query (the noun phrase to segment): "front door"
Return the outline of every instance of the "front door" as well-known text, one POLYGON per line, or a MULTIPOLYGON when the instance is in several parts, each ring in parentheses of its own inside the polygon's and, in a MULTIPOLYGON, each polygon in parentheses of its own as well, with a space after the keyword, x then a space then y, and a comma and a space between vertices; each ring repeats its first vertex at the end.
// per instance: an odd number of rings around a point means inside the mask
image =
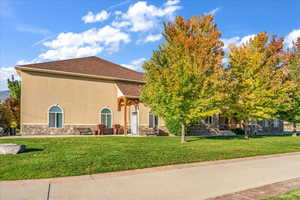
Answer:
POLYGON ((134 109, 131 113, 131 132, 133 135, 137 135, 138 133, 138 112, 135 110, 134 109))

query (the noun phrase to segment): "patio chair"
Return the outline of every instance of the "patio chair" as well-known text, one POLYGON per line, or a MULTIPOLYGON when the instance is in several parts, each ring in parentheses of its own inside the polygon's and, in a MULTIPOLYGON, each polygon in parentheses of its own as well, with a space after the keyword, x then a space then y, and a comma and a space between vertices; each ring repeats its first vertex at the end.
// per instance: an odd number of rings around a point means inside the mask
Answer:
POLYGON ((103 124, 99 124, 96 126, 95 135, 104 135, 104 129, 107 127, 103 124))

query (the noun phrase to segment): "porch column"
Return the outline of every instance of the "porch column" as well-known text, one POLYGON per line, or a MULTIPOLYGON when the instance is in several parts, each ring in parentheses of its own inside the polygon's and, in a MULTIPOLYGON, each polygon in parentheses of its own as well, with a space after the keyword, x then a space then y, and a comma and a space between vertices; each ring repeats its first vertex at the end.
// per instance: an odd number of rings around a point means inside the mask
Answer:
POLYGON ((124 136, 127 136, 127 98, 125 98, 124 101, 124 136))

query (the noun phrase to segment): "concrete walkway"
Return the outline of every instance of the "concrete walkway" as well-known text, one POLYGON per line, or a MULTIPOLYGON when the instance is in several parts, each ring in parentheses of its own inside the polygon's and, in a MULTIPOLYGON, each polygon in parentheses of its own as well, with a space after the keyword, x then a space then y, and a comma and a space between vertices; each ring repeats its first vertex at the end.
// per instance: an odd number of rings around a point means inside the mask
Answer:
POLYGON ((46 199, 44 200, 86 199, 117 200, 115 199, 142 200, 157 200, 161 199, 166 200, 170 199, 175 200, 197 200, 215 197, 226 194, 262 186, 295 178, 300 177, 300 152, 298 153, 290 153, 284 154, 241 159, 235 159, 224 161, 218 161, 161 167, 131 171, 92 175, 51 179, 20 181, 4 181, 0 182, 0 200, 18 200, 20 199, 36 200, 46 199))

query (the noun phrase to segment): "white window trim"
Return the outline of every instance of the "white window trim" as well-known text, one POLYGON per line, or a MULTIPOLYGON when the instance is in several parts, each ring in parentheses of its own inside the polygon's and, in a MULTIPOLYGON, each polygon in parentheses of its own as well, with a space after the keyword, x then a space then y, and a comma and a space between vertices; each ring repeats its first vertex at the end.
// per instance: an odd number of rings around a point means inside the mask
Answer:
MULTIPOLYGON (((51 105, 49 108, 48 106, 47 118, 48 124, 48 128, 50 128, 59 129, 64 128, 64 109, 58 104, 55 104, 51 105), (62 112, 61 111, 62 115, 62 126, 61 128, 57 127, 56 128, 56 123, 57 123, 55 120, 55 127, 51 127, 49 126, 50 124, 50 120, 49 122, 50 118, 49 120, 50 109, 53 107, 56 107, 55 106, 60 108, 62 112)), ((58 112, 53 112, 56 113, 58 112)))
POLYGON ((113 127, 113 113, 111 108, 107 107, 103 107, 99 110, 98 114, 99 124, 103 124, 101 122, 102 116, 102 112, 105 108, 106 109, 110 110, 111 114, 111 127, 113 127))

